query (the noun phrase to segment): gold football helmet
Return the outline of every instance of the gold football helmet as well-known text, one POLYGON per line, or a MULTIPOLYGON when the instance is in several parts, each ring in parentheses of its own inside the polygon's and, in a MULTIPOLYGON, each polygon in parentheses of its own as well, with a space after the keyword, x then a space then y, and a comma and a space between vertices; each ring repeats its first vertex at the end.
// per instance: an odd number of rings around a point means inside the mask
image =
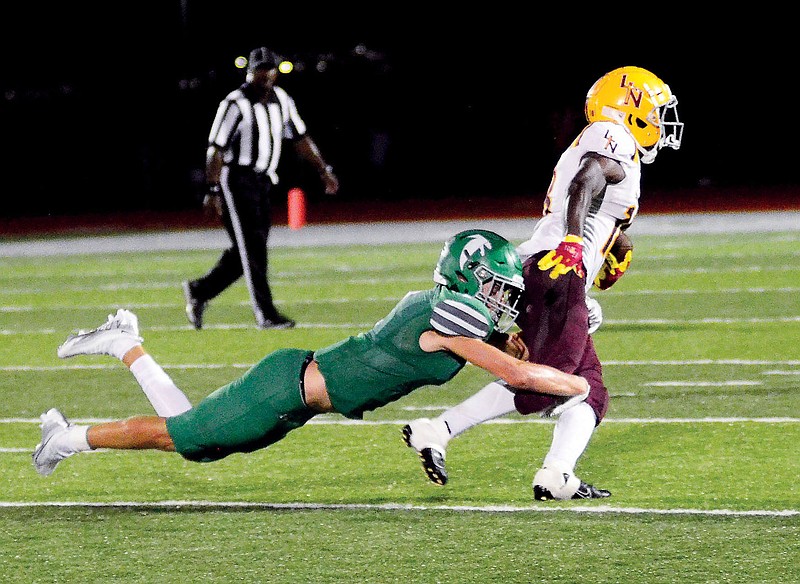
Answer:
POLYGON ((589 122, 608 120, 617 122, 628 128, 637 143, 642 163, 651 163, 655 158, 659 149, 666 146, 677 150, 680 146, 684 126, 679 120, 677 110, 677 99, 667 84, 648 70, 633 66, 626 66, 611 71, 596 81, 587 94, 585 106, 585 115, 589 122))

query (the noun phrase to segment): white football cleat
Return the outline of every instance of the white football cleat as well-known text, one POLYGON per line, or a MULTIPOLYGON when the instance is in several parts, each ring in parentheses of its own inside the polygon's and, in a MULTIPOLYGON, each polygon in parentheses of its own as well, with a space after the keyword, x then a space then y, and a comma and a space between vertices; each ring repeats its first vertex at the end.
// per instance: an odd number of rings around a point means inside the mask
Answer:
POLYGON ((421 460, 423 469, 430 481, 438 485, 446 485, 448 478, 445 463, 445 446, 448 441, 449 432, 444 423, 424 418, 420 418, 409 423, 402 428, 403 440, 408 446, 416 450, 421 460))
POLYGON ((53 408, 40 416, 41 421, 42 437, 41 441, 36 447, 32 455, 33 464, 37 472, 43 476, 49 476, 60 461, 74 453, 63 445, 61 439, 65 436, 70 425, 64 416, 57 409, 53 408))
POLYGON ((81 330, 69 336, 62 345, 58 347, 57 353, 60 358, 67 358, 79 355, 109 355, 122 359, 125 353, 133 347, 142 343, 143 339, 139 336, 138 319, 133 312, 120 308, 115 315, 109 315, 106 323, 92 330, 81 330))
POLYGON ((554 467, 543 467, 537 471, 534 477, 532 486, 535 499, 541 501, 558 500, 581 499, 606 498, 611 496, 611 491, 597 488, 582 481, 573 474, 554 467))

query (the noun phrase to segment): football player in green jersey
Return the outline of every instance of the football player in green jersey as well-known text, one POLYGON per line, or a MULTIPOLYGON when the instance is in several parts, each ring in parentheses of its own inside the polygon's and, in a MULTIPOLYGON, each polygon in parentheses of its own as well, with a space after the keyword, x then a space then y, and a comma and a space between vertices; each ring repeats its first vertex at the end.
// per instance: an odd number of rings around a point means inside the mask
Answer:
POLYGON ((50 475, 61 460, 75 453, 97 449, 153 449, 176 452, 189 460, 208 463, 236 452, 250 452, 271 445, 318 414, 334 411, 352 418, 396 400, 424 385, 440 385, 452 379, 469 361, 521 390, 569 397, 572 405, 588 396, 588 383, 584 378, 525 361, 527 350, 517 334, 502 335, 502 350, 488 342, 493 333, 509 331, 517 315, 515 307, 523 288, 521 262, 512 244, 494 232, 467 229, 446 241, 434 272, 435 288, 409 293, 370 330, 321 349, 280 349, 268 355, 239 378, 213 392, 194 407, 142 346, 136 314, 121 309, 99 328, 69 336, 57 351, 60 358, 93 354, 112 355, 128 366, 155 409, 156 416, 141 416, 88 426, 71 424, 55 407, 41 415, 42 437, 33 454, 33 464, 40 475, 50 475))

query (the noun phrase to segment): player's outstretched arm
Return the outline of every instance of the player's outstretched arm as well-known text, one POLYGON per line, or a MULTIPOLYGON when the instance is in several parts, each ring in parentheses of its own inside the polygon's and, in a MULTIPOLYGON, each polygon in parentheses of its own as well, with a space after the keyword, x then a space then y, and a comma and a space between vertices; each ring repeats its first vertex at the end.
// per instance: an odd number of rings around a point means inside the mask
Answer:
POLYGON ((552 367, 520 360, 480 340, 459 336, 445 336, 429 329, 421 335, 419 343, 421 348, 427 352, 447 350, 502 379, 515 389, 569 397, 587 393, 588 382, 582 377, 565 373, 552 367))

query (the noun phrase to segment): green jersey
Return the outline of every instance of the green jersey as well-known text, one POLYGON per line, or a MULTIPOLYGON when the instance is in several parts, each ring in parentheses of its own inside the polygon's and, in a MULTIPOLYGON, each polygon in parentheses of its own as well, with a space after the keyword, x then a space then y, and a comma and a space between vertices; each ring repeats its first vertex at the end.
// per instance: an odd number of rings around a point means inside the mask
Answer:
POLYGON ((455 376, 465 366, 465 360, 447 351, 428 353, 419 348, 419 338, 426 330, 433 330, 449 336, 463 336, 486 340, 494 329, 494 321, 485 305, 473 297, 438 287, 427 291, 409 292, 392 311, 369 331, 356 335, 316 352, 314 356, 324 377, 331 402, 336 411, 350 418, 361 418, 365 412, 387 404, 424 385, 441 385, 455 376))

